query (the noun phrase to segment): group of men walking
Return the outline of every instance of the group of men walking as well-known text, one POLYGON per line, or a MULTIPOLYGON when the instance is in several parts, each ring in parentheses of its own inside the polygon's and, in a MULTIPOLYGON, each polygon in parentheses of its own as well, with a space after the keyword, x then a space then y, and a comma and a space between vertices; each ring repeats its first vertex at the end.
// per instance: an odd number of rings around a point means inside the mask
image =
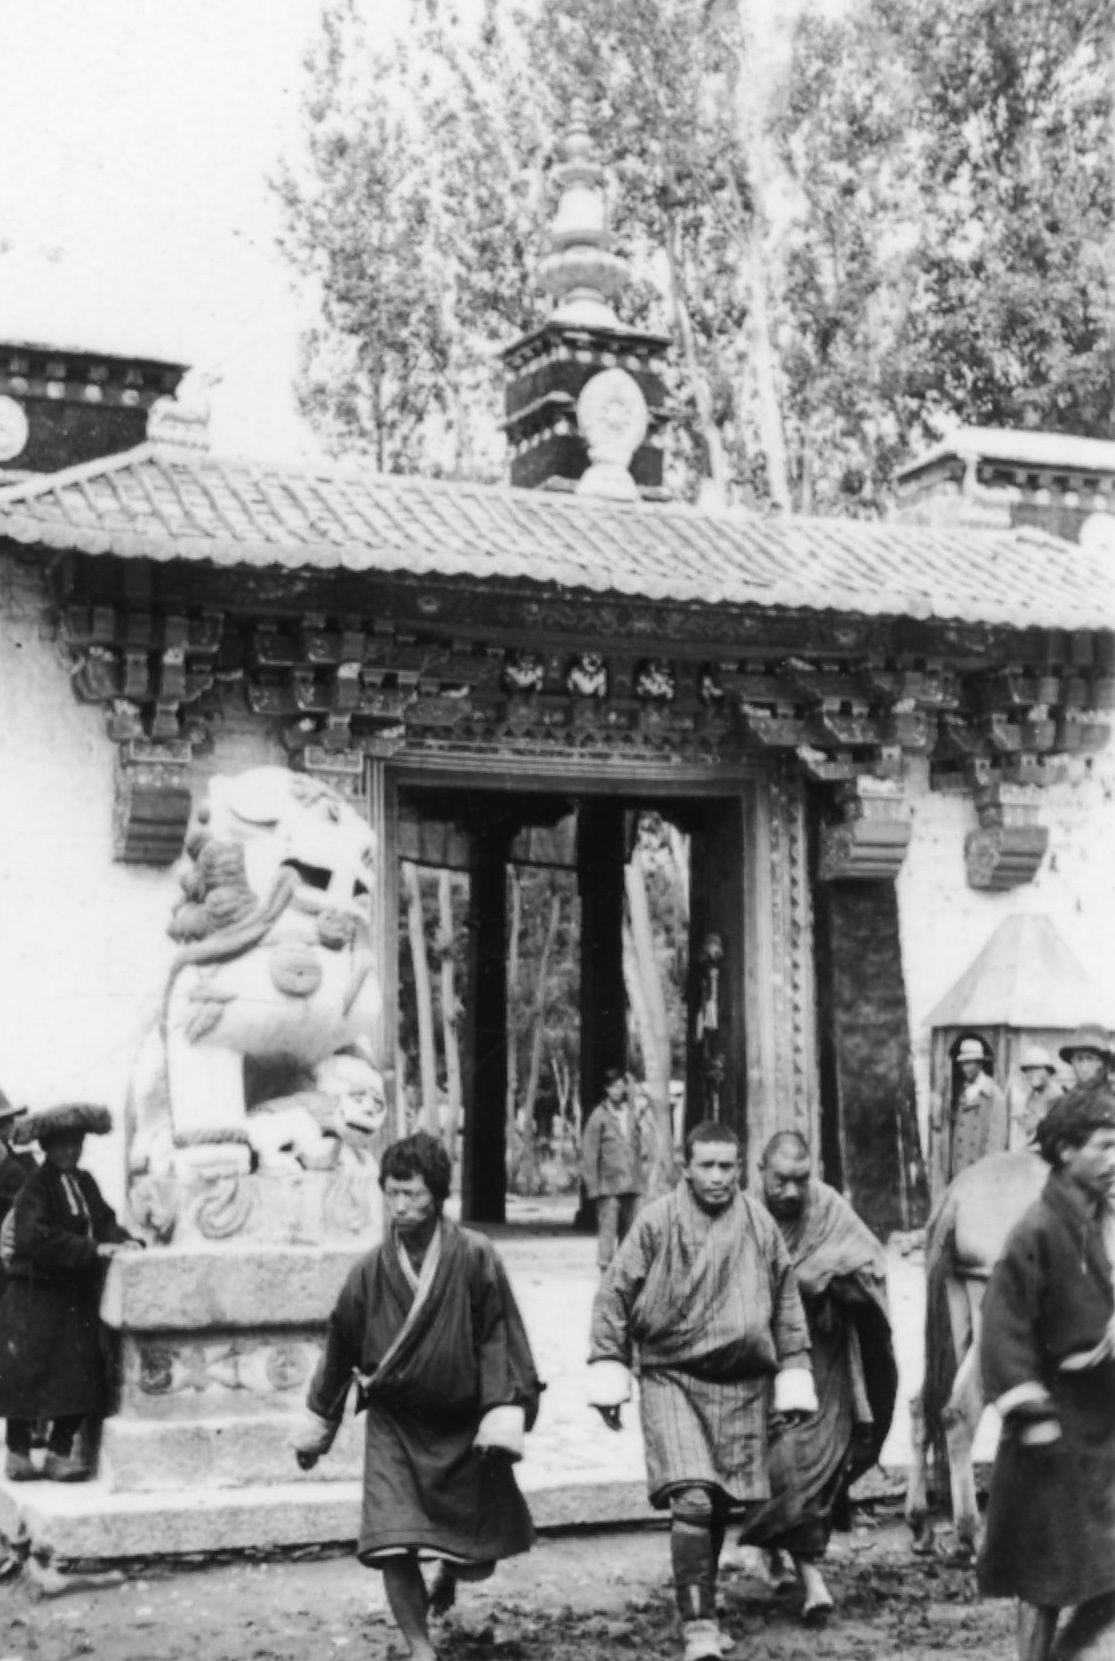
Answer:
MULTIPOLYGON (((806 1620, 820 1619, 832 1604, 818 1567, 852 1480, 877 1457, 890 1424, 896 1386, 881 1247, 843 1199, 813 1177, 809 1147, 796 1133, 781 1134, 766 1148, 753 1189, 744 1192, 739 1140, 727 1126, 709 1121, 688 1133, 682 1178, 670 1193, 638 1209, 602 1278, 591 1319, 589 1404, 617 1431, 636 1375, 650 1501, 669 1513, 671 1555, 686 1661, 722 1654, 715 1599, 718 1565, 728 1523, 739 1523, 742 1541, 786 1549, 802 1567, 806 1620)), ((299 1464, 309 1469, 333 1443, 351 1386, 368 1421, 360 1559, 383 1570, 389 1603, 415 1661, 432 1661, 429 1618, 452 1605, 458 1581, 486 1578, 498 1560, 529 1548, 534 1532, 512 1468, 537 1413, 541 1390, 520 1313, 498 1254, 488 1240, 446 1219, 449 1159, 436 1139, 420 1132, 387 1149, 380 1170, 387 1224, 383 1241, 352 1271, 330 1319, 328 1338, 294 1442, 299 1464), (437 1563, 428 1584, 422 1562, 437 1563)))

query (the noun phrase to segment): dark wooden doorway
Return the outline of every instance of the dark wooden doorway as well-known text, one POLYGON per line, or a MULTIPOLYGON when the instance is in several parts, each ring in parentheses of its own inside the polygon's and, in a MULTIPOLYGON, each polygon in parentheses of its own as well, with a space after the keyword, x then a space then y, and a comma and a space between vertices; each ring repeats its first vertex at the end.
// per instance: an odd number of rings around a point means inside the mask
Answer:
POLYGON ((581 1099, 586 1114, 601 1095, 605 1069, 625 1062, 627 1023, 622 937, 624 876, 633 816, 644 807, 658 810, 690 836, 691 881, 687 1012, 686 1123, 693 1124, 711 1111, 709 1058, 720 1058, 714 1099, 717 1113, 745 1137, 747 1103, 743 987, 744 941, 743 818, 739 797, 663 798, 631 788, 549 792, 527 787, 454 788, 407 782, 397 792, 397 855, 423 865, 467 872, 469 884, 468 980, 461 1038, 463 1117, 461 1213, 463 1221, 498 1224, 506 1221, 508 1054, 506 960, 508 931, 507 873, 510 862, 553 864, 575 870, 580 903, 579 1015, 581 1099), (698 1035, 698 1020, 709 989, 700 956, 711 934, 717 934, 724 952, 718 976, 716 1036, 698 1035))

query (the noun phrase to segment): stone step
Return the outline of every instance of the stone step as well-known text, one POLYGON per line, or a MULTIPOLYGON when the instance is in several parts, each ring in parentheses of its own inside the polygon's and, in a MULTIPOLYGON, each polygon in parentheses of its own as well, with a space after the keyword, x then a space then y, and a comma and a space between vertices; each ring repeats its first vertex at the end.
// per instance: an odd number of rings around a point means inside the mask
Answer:
POLYGON ((300 1490, 314 1481, 327 1486, 339 1481, 359 1481, 363 1462, 363 1423, 347 1419, 319 1472, 299 1476, 289 1440, 294 1415, 277 1412, 265 1412, 250 1416, 168 1421, 128 1419, 122 1416, 107 1419, 103 1429, 98 1470, 101 1483, 110 1493, 183 1493, 194 1490, 295 1484, 300 1490))
MULTIPOLYGON (((46 1482, 14 1484, 0 1478, 0 1532, 10 1541, 26 1544, 40 1558, 62 1563, 84 1560, 109 1561, 232 1550, 275 1551, 306 1546, 354 1543, 359 1523, 361 1492, 360 1483, 311 1481, 225 1490, 194 1490, 182 1493, 113 1493, 100 1481, 69 1485, 46 1482)), ((534 1489, 524 1481, 536 1527, 541 1531, 662 1521, 662 1514, 650 1510, 642 1483, 555 1485, 534 1489)))

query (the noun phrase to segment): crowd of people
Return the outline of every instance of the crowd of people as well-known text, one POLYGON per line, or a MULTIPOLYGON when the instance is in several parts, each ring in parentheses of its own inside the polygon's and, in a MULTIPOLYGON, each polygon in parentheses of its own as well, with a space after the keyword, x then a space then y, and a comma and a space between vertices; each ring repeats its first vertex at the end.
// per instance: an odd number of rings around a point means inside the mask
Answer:
MULTIPOLYGON (((597 1207, 600 1278, 592 1312, 585 1407, 618 1433, 637 1399, 650 1503, 669 1517, 669 1549, 685 1661, 713 1661, 725 1648, 717 1610, 717 1571, 729 1529, 743 1546, 778 1554, 800 1578, 804 1621, 826 1620, 834 1605, 821 1568, 833 1529, 846 1521, 850 1485, 878 1458, 892 1421, 897 1383, 882 1247, 846 1200, 817 1176, 807 1139, 790 1129, 772 1137, 748 1182, 740 1140, 727 1124, 709 1120, 688 1130, 680 1181, 649 1199, 653 1120, 634 1100, 627 1075, 613 1071, 585 1128, 583 1180, 597 1207)), ((1015 1124, 1050 1170, 1042 1195, 1012 1234, 987 1290, 981 1364, 1004 1427, 993 1475, 979 1583, 986 1594, 1018 1599, 1020 1661, 1067 1660, 1115 1622, 1115 1097, 1110 1044, 1101 1029, 1084 1028, 1060 1051, 1075 1080, 1062 1090, 1046 1051, 1026 1049, 1017 1086, 1003 1093, 989 1076, 983 1046, 966 1039, 956 1056, 962 1077, 949 1130, 951 1169, 1009 1145, 1015 1124)), ((367 1425, 359 1560, 383 1573, 389 1606, 414 1661, 433 1661, 430 1621, 453 1605, 459 1584, 489 1577, 498 1562, 533 1545, 532 1519, 514 1473, 544 1393, 509 1276, 492 1241, 445 1216, 453 1167, 442 1141, 421 1129, 387 1146, 377 1171, 384 1204, 383 1238, 351 1271, 329 1319, 327 1339, 291 1444, 303 1471, 329 1452, 350 1400, 367 1425)), ((90 1475, 88 1448, 108 1400, 97 1302, 107 1258, 140 1245, 120 1224, 80 1162, 84 1136, 109 1129, 106 1110, 73 1103, 28 1116, 0 1098, 0 1262, 0 1414, 7 1420, 7 1478, 78 1480, 90 1475), (12 1133, 42 1150, 40 1163, 11 1146, 12 1133), (35 1436, 47 1446, 41 1465, 31 1457, 35 1436)))

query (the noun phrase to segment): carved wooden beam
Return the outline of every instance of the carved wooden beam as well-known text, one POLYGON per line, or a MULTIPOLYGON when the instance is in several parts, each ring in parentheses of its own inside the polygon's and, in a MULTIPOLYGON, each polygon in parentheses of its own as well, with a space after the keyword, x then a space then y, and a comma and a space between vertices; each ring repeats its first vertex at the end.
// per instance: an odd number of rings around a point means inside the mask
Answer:
POLYGON ((965 844, 965 862, 969 885, 977 890, 1006 891, 1030 881, 1036 873, 1048 847, 1049 831, 1040 822, 1040 794, 1037 788, 1003 783, 999 778, 993 778, 975 793, 979 828, 968 835, 965 844))
POLYGON ((142 738, 132 738, 120 745, 117 752, 113 825, 113 858, 119 862, 167 865, 179 858, 191 809, 189 771, 192 759, 192 744, 181 739, 159 744, 142 738))
POLYGON ((822 882, 894 879, 901 867, 912 832, 912 809, 901 781, 878 779, 862 774, 838 788, 837 799, 844 815, 843 822, 822 827, 819 877, 822 882))

